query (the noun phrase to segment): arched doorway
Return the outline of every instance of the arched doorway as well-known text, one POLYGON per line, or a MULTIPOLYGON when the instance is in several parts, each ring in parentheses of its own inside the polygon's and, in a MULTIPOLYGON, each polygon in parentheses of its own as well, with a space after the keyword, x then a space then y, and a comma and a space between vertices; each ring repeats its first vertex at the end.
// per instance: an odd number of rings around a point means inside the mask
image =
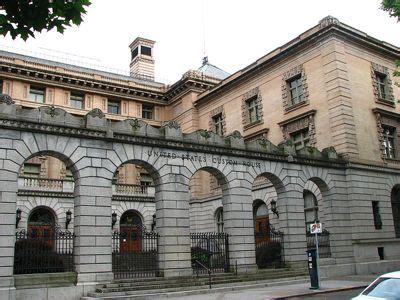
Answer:
POLYGON ((41 239, 45 241, 49 246, 54 246, 54 241, 55 219, 53 212, 49 208, 45 207, 39 207, 34 209, 29 216, 28 221, 28 236, 31 238, 41 239))
POLYGON ((121 236, 120 241, 120 246, 121 252, 138 252, 141 250, 142 234, 143 229, 142 220, 140 216, 137 212, 133 210, 129 210, 122 215, 120 221, 120 232, 121 236))
POLYGON ((391 196, 392 213, 393 217, 394 229, 396 238, 400 238, 400 186, 396 186, 392 189, 391 196))
POLYGON ((255 240, 256 244, 260 243, 264 241, 268 241, 270 238, 270 229, 269 218, 268 209, 265 203, 260 201, 260 202, 256 203, 255 207, 254 208, 254 220, 255 240))

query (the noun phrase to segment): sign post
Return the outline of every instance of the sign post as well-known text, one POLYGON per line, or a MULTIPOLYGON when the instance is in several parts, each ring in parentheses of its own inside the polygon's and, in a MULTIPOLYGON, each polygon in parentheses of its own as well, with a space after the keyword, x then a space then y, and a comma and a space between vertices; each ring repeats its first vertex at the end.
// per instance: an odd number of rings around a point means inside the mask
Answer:
POLYGON ((310 225, 310 232, 311 234, 315 234, 316 253, 316 259, 317 273, 318 283, 320 283, 319 264, 319 248, 318 233, 322 233, 322 224, 320 223, 316 220, 315 223, 310 225))

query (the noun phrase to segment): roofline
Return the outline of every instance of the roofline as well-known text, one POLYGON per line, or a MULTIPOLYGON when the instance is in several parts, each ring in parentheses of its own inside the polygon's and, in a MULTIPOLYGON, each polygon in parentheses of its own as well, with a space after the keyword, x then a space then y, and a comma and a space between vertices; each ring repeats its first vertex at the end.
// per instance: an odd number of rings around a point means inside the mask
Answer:
POLYGON ((195 106, 211 98, 215 95, 231 85, 252 75, 262 69, 266 66, 278 60, 301 47, 312 39, 319 38, 324 35, 335 30, 345 35, 354 36, 362 39, 368 42, 369 46, 374 46, 396 58, 400 58, 400 48, 389 43, 376 39, 361 31, 355 28, 340 22, 335 18, 331 16, 327 16, 320 21, 317 25, 309 29, 287 43, 271 51, 254 62, 223 80, 213 88, 199 95, 198 99, 194 103, 195 106))

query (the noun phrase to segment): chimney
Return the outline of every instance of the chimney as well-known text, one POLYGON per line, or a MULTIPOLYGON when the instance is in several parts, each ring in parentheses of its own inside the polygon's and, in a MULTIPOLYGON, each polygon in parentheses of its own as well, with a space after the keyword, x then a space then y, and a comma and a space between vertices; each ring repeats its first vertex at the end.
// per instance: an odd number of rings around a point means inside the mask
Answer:
POLYGON ((155 42, 151 40, 139 37, 137 37, 130 45, 131 53, 130 72, 130 76, 132 77, 151 80, 154 80, 154 68, 153 49, 155 42))

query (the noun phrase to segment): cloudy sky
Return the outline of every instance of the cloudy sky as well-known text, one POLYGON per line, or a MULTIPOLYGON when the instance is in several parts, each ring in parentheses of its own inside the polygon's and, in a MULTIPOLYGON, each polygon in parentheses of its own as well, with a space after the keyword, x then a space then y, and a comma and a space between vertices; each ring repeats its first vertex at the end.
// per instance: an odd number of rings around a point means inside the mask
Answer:
POLYGON ((86 66, 105 66, 111 70, 121 73, 128 73, 130 57, 128 45, 138 36, 155 40, 156 77, 162 82, 173 83, 186 71, 200 67, 205 47, 210 62, 230 73, 234 72, 248 65, 261 56, 287 42, 318 23, 319 20, 328 15, 334 16, 344 23, 363 31, 376 38, 400 46, 400 24, 379 8, 381 0, 287 0, 283 1, 253 0, 118 0, 109 1, 94 0, 81 26, 70 28, 62 35, 54 31, 44 32, 25 42, 7 37, 0 40, 0 49, 23 53, 86 66))

